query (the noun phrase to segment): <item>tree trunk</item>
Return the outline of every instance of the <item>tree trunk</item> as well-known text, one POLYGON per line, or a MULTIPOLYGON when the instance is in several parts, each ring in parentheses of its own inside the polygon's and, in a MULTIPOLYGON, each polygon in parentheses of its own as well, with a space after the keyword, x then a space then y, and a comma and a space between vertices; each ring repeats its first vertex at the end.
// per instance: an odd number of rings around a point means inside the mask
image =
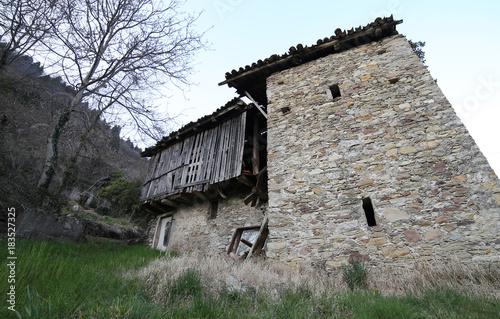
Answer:
POLYGON ((90 126, 80 135, 79 143, 76 150, 71 159, 69 165, 64 172, 62 181, 57 191, 56 195, 60 195, 62 192, 68 185, 72 177, 76 173, 77 169, 77 165, 78 159, 83 148, 88 139, 88 137, 98 122, 102 113, 103 112, 99 112, 95 117, 92 122, 90 126))
POLYGON ((58 163, 59 157, 59 143, 62 132, 65 126, 69 121, 72 113, 77 105, 81 102, 83 90, 79 90, 69 102, 66 108, 64 108, 60 115, 52 133, 48 139, 47 143, 46 160, 42 173, 37 185, 42 197, 42 201, 44 200, 49 191, 49 189, 53 181, 58 163))

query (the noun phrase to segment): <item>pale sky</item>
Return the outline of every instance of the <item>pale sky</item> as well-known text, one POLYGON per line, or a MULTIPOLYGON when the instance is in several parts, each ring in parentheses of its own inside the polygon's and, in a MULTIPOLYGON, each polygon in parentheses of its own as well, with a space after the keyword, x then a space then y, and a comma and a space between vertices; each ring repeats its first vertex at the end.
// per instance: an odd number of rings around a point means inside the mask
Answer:
POLYGON ((198 85, 191 87, 183 93, 179 91, 170 91, 171 96, 164 104, 170 114, 182 113, 181 122, 186 124, 214 111, 236 96, 235 90, 226 86, 219 87, 218 83, 225 79, 225 73, 268 57, 273 54, 283 54, 292 46, 299 44, 314 45, 318 39, 332 36, 336 28, 347 29, 368 24, 378 17, 394 15, 397 20, 403 19, 403 23, 396 27, 399 33, 414 41, 425 41, 426 64, 442 90, 495 170, 500 176, 500 143, 496 140, 500 135, 500 66, 498 59, 500 48, 500 1, 494 0, 459 1, 445 0, 394 0, 334 1, 312 0, 308 1, 256 0, 188 0, 185 10, 190 12, 204 10, 197 24, 200 30, 210 29, 204 38, 211 43, 211 50, 199 54, 196 63, 196 72, 190 79, 198 85))

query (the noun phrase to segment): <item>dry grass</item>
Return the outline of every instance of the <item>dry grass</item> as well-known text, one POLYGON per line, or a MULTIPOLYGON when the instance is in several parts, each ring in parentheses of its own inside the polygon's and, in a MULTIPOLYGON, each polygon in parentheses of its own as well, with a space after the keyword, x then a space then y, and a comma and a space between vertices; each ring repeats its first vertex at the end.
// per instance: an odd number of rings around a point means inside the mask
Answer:
MULTIPOLYGON (((300 288, 306 287, 318 296, 326 292, 346 292, 348 289, 342 278, 342 273, 340 269, 328 272, 321 270, 304 270, 300 273, 294 272, 287 265, 267 260, 254 260, 246 262, 229 262, 220 256, 209 256, 193 254, 176 257, 167 257, 158 259, 139 271, 139 277, 157 301, 165 300, 168 296, 169 285, 189 269, 198 271, 202 276, 203 285, 215 295, 224 289, 227 277, 232 275, 251 284, 260 292, 270 292, 271 296, 282 291, 290 290, 295 291, 300 288)), ((394 295, 401 296, 408 294, 419 295, 429 289, 440 287, 449 287, 473 296, 486 296, 500 299, 500 270, 499 263, 482 264, 472 263, 465 263, 455 260, 445 263, 441 262, 425 263, 407 263, 405 268, 400 267, 388 268, 377 268, 369 265, 368 286, 386 296, 394 295)))

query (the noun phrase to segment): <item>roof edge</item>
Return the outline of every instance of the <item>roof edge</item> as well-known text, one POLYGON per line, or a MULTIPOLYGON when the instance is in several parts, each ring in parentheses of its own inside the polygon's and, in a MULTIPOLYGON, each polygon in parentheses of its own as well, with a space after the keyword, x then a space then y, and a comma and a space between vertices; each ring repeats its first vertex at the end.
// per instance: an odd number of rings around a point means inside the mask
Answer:
POLYGON ((235 69, 225 74, 226 79, 218 84, 223 85, 227 84, 231 87, 234 87, 232 83, 246 76, 267 70, 271 71, 265 73, 274 73, 280 71, 311 61, 320 57, 343 51, 369 42, 352 43, 347 46, 345 44, 362 37, 371 36, 375 38, 381 38, 396 34, 395 26, 403 22, 403 20, 394 20, 392 14, 390 17, 378 18, 373 22, 368 24, 364 27, 353 28, 347 31, 343 31, 339 28, 335 30, 335 35, 329 38, 319 39, 316 44, 309 47, 300 44, 290 47, 288 52, 280 56, 275 54, 264 60, 259 60, 251 65, 247 65, 236 70, 235 69), (392 33, 388 34, 387 32, 383 33, 381 28, 387 29, 393 28, 392 33), (318 57, 318 52, 322 53, 318 57), (305 55, 310 57, 309 59, 305 55))

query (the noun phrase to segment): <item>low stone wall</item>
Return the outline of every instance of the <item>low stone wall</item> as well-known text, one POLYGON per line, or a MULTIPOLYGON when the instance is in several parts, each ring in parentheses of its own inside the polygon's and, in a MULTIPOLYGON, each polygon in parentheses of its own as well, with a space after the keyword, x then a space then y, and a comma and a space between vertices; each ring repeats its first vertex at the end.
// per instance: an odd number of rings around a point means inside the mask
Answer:
POLYGON ((500 188, 498 179, 424 65, 414 53, 404 37, 398 35, 322 58, 270 76, 267 82, 268 116, 269 226, 268 256, 295 265, 321 264, 327 267, 336 267, 356 256, 364 258, 374 264, 405 264, 408 259, 425 260, 455 256, 465 260, 500 260, 500 188), (361 199, 370 197, 377 226, 369 226, 361 199), (342 95, 334 99, 336 83, 342 95))
MULTIPOLYGON (((261 225, 267 205, 266 203, 253 207, 245 205, 242 198, 236 194, 228 194, 226 199, 219 199, 218 204, 217 216, 214 220, 210 218, 211 202, 198 200, 191 205, 182 205, 175 210, 172 216, 173 220, 168 249, 173 251, 184 252, 189 252, 193 251, 211 254, 217 254, 225 252, 231 240, 234 230, 239 227, 255 225, 261 225)), ((153 219, 148 230, 148 234, 149 244, 151 245, 156 225, 159 220, 153 219)))

